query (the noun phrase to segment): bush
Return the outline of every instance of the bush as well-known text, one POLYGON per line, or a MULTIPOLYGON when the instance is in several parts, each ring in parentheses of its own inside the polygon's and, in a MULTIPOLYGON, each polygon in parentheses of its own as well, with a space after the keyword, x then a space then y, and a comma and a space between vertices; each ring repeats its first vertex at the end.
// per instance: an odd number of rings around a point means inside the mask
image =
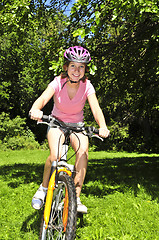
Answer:
POLYGON ((10 138, 13 137, 20 135, 24 135, 25 134, 25 130, 24 126, 26 125, 25 119, 18 116, 16 118, 12 119, 10 119, 10 117, 8 113, 4 113, 4 111, 0 116, 0 140, 5 141, 10 138))
POLYGON ((18 116, 16 118, 12 119, 10 119, 9 114, 5 113, 2 113, 0 116, 0 149, 3 150, 10 149, 14 150, 25 149, 35 149, 40 147, 39 143, 35 140, 34 134, 32 132, 26 125, 26 121, 25 119, 18 116))
POLYGON ((15 137, 9 138, 8 141, 4 142, 0 145, 0 149, 3 150, 11 149, 12 150, 28 149, 30 150, 39 148, 39 143, 32 139, 24 136, 17 136, 15 137))

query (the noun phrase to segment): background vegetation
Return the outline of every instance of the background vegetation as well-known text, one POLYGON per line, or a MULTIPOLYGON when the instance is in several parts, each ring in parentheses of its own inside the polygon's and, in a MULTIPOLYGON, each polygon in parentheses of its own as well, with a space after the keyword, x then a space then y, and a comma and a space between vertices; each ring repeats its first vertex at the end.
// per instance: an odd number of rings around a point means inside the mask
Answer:
MULTIPOLYGON (((121 0, 117 1, 113 0, 107 1, 93 0, 78 0, 73 4, 70 13, 66 12, 67 5, 72 1, 66 0, 49 0, 51 1, 41 0, 2 0, 0 3, 0 106, 1 112, 0 127, 1 143, 6 143, 11 138, 18 136, 24 140, 23 135, 31 134, 30 129, 34 132, 36 138, 40 143, 45 139, 45 133, 41 128, 37 128, 33 122, 28 119, 28 112, 33 102, 41 93, 45 89, 47 85, 61 70, 63 52, 67 47, 78 44, 88 48, 92 56, 92 66, 90 66, 91 72, 95 75, 88 75, 96 89, 99 101, 104 113, 109 127, 111 131, 112 137, 107 148, 117 150, 158 152, 159 148, 159 115, 158 111, 159 105, 159 86, 158 82, 159 76, 159 4, 157 0, 152 1, 146 0, 121 0), (25 134, 19 125, 17 130, 13 130, 13 126, 17 120, 20 124, 25 123, 29 128, 28 130, 24 124, 25 134), (4 128, 4 117, 7 113, 8 124, 8 128, 4 128), (11 124, 12 133, 9 131, 9 124, 11 124), (8 132, 4 135, 4 129, 8 132)), ((88 106, 85 109, 86 122, 91 123, 94 121, 88 106)), ((45 113, 49 113, 53 103, 51 101, 44 109, 45 113)), ((8 143, 9 147, 14 143, 8 143)), ((20 138, 17 142, 21 143, 20 138)), ((33 135, 29 136, 33 139, 33 135)), ((102 149, 102 145, 98 147, 102 149)))
MULTIPOLYGON (((31 208, 31 199, 41 182, 44 162, 48 155, 47 145, 44 141, 47 128, 39 126, 28 118, 28 113, 34 101, 42 92, 53 78, 62 71, 63 51, 71 45, 81 45, 85 47, 91 52, 92 60, 89 77, 95 87, 98 98, 111 132, 111 138, 103 144, 92 142, 93 149, 105 151, 95 152, 90 152, 90 159, 86 178, 81 197, 82 201, 88 208, 88 215, 84 216, 83 225, 78 218, 77 239, 88 240, 146 240, 158 240, 159 233, 158 229, 159 215, 158 197, 159 193, 158 183, 159 179, 159 156, 155 154, 159 152, 159 46, 159 2, 155 0, 76 0, 76 2, 69 0, 1 0, 0 5, 0 153, 0 180, 1 186, 0 197, 1 201, 0 208, 1 217, 0 224, 1 228, 0 239, 38 239, 40 222, 42 211, 36 211, 31 208), (120 150, 144 152, 148 152, 149 154, 124 153, 109 153, 105 150, 120 150), (69 3, 73 3, 71 9, 67 12, 69 3), (1 151, 9 149, 16 151, 1 151)), ((85 106, 85 120, 87 124, 95 124, 88 105, 85 106)), ((53 105, 52 100, 44 109, 45 114, 49 114, 53 105)))

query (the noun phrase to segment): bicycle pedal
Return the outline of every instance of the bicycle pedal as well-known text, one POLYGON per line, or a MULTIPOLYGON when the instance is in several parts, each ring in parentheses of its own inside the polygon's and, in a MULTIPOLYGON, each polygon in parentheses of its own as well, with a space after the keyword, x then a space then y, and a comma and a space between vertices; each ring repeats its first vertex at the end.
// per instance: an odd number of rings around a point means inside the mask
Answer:
POLYGON ((83 218, 83 213, 79 212, 77 212, 77 217, 82 218, 83 218))

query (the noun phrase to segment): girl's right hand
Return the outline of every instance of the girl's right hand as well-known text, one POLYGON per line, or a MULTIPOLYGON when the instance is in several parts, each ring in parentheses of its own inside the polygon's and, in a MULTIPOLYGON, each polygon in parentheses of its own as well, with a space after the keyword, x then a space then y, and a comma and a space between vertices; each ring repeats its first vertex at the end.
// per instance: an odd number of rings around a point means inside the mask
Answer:
POLYGON ((29 111, 29 115, 31 119, 36 120, 38 121, 42 119, 43 113, 44 112, 38 109, 32 109, 29 111))

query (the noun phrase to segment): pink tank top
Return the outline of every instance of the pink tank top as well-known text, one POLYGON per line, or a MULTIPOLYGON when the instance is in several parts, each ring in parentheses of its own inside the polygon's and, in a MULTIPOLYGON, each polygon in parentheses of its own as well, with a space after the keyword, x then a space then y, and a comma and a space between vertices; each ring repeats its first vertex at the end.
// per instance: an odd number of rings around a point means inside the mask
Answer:
POLYGON ((60 120, 64 122, 75 123, 82 122, 84 117, 83 114, 83 109, 88 96, 95 93, 95 90, 93 86, 89 80, 88 80, 84 83, 81 81, 77 92, 73 99, 70 99, 67 92, 67 89, 66 84, 62 89, 63 84, 66 82, 66 78, 62 80, 60 76, 59 76, 54 78, 54 80, 48 85, 53 88, 55 92, 54 97, 54 106, 52 111, 52 115, 60 120))

